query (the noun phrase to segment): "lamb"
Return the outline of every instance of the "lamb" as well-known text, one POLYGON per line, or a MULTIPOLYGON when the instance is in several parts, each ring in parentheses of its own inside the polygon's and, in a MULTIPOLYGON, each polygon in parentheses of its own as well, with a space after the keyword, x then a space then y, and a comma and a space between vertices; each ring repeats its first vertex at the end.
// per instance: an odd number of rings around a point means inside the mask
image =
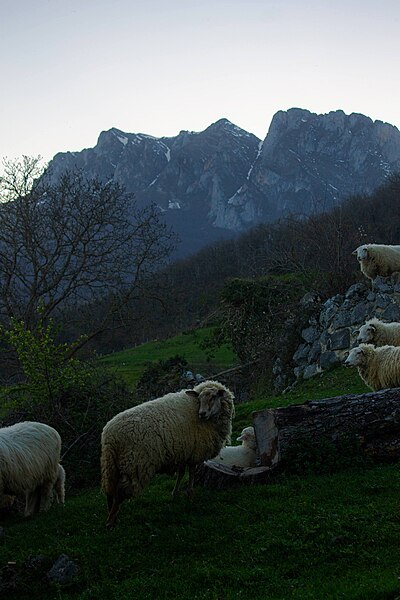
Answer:
POLYGON ((24 515, 29 516, 41 510, 46 512, 51 505, 52 497, 54 492, 58 501, 64 503, 65 490, 65 471, 59 463, 60 459, 61 439, 57 431, 51 427, 42 423, 25 421, 8 427, 0 428, 0 504, 7 504, 7 497, 21 495, 25 497, 25 508, 24 515))
POLYGON ((400 323, 395 322, 391 323, 385 323, 376 318, 373 318, 366 322, 360 329, 357 339, 357 343, 363 343, 372 344, 376 346, 392 345, 393 346, 400 346, 400 323))
POLYGON ((361 272, 368 278, 373 280, 378 276, 388 277, 395 272, 400 271, 400 246, 396 245, 370 244, 366 244, 358 247, 352 254, 356 255, 360 264, 361 272))
POLYGON ((379 347, 375 347, 370 344, 360 344, 359 346, 352 349, 344 363, 347 366, 354 366, 358 368, 359 375, 369 388, 375 391, 387 388, 400 387, 400 347, 396 347, 387 345, 379 347))
POLYGON ((232 418, 234 414, 233 393, 218 381, 207 380, 197 385, 191 390, 182 390, 142 404, 119 413, 106 424, 102 432, 101 453, 102 488, 107 497, 108 511, 107 528, 111 529, 115 526, 120 504, 126 499, 137 496, 150 481, 156 473, 178 473, 174 494, 178 489, 187 464, 189 468, 189 490, 193 487, 194 468, 198 464, 217 455, 225 443, 230 439, 232 418))
POLYGON ((237 439, 237 441, 242 441, 242 445, 238 446, 229 446, 223 447, 218 455, 212 460, 228 466, 247 468, 254 467, 256 466, 256 448, 257 448, 254 429, 253 427, 247 427, 242 430, 241 434, 237 439))

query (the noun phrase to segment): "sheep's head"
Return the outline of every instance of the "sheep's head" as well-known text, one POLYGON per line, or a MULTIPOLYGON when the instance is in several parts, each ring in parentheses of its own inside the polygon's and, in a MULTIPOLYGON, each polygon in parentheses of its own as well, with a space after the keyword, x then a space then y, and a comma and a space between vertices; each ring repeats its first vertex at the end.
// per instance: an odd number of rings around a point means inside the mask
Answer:
POLYGON ((370 343, 370 344, 374 343, 375 336, 376 330, 376 326, 370 323, 367 323, 361 327, 357 338, 357 343, 370 343))
POLYGON ((345 366, 352 367, 361 367, 365 365, 367 358, 367 354, 365 346, 359 346, 352 349, 349 354, 344 363, 345 366))
POLYGON ((237 437, 237 441, 242 441, 243 445, 245 445, 250 448, 256 449, 256 444, 254 428, 252 427, 247 427, 242 430, 241 436, 237 437))
POLYGON ((221 411, 221 400, 224 395, 224 390, 211 387, 205 387, 199 392, 192 390, 186 390, 186 394, 189 396, 197 399, 199 403, 199 418, 202 420, 207 420, 221 411))
POLYGON ((369 256, 370 257, 368 248, 364 246, 359 246, 352 254, 357 256, 357 260, 360 262, 369 260, 369 256))

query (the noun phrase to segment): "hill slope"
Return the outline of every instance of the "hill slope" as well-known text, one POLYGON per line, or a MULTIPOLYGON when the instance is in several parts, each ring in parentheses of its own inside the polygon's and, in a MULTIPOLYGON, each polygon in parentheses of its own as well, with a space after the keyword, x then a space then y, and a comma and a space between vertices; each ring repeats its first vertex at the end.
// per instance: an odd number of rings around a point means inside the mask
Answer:
MULTIPOLYGON (((28 520, 14 518, 5 520, 0 546, 0 590, 17 599, 61 598, 65 599, 186 598, 190 597, 207 600, 238 598, 244 595, 253 599, 302 599, 341 598, 371 600, 395 598, 400 594, 398 538, 400 533, 398 510, 400 479, 398 465, 369 465, 356 462, 345 471, 322 472, 318 474, 310 474, 310 465, 304 464, 304 471, 292 476, 283 476, 268 485, 218 492, 198 488, 192 503, 184 496, 171 500, 172 479, 159 476, 137 500, 123 504, 119 526, 111 533, 105 530, 105 499, 97 488, 75 496, 68 494, 65 508, 53 507, 51 511, 28 520), (78 575, 68 586, 59 588, 48 583, 45 572, 61 553, 67 554, 79 567, 78 575), (40 566, 33 570, 28 557, 42 555, 40 566)), ((256 408, 335 394, 339 391, 362 391, 359 379, 348 379, 348 371, 340 369, 298 386, 290 395, 274 399, 261 392, 257 401, 239 407, 235 430, 249 421, 251 412, 256 408)))

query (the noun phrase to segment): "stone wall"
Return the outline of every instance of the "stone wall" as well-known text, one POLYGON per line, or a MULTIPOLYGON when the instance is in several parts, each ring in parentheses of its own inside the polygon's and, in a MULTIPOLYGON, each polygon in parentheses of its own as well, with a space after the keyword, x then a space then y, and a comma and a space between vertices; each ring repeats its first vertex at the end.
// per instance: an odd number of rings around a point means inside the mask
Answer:
POLYGON ((296 380, 300 377, 308 379, 325 370, 342 363, 350 348, 356 345, 356 340, 359 328, 370 318, 376 317, 386 322, 400 321, 400 284, 394 276, 390 278, 376 277, 372 288, 366 283, 357 283, 351 286, 344 295, 335 295, 322 304, 319 316, 313 316, 309 319, 308 326, 301 331, 302 341, 294 354, 293 359, 295 365, 294 372, 296 380))

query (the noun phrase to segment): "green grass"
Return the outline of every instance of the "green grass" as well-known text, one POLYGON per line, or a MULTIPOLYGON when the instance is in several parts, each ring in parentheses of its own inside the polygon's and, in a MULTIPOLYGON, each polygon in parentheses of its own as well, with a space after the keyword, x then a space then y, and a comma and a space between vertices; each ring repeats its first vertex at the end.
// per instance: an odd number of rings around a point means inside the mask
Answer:
POLYGON ((199 330, 193 330, 166 340, 149 342, 133 348, 104 356, 99 359, 100 363, 117 371, 129 385, 134 385, 150 362, 166 359, 172 356, 181 355, 188 361, 189 367, 201 372, 205 369, 209 372, 213 373, 231 366, 237 360, 234 353, 230 347, 225 345, 216 351, 211 361, 208 360, 205 351, 200 348, 200 344, 211 332, 213 328, 206 328, 199 330))
MULTIPOLYGON (((39 575, 3 595, 14 600, 37 599, 87 600, 164 599, 232 600, 242 598, 259 600, 400 600, 400 474, 398 465, 368 465, 356 461, 346 470, 320 475, 310 473, 308 468, 296 475, 281 475, 269 484, 222 491, 197 488, 192 502, 184 495, 172 500, 173 479, 163 476, 157 477, 138 499, 122 504, 120 522, 113 532, 105 531, 106 503, 98 488, 76 495, 68 494, 65 507, 54 507, 48 512, 27 520, 14 517, 3 521, 4 532, 0 539, 0 567, 15 560, 17 570, 24 574, 23 564, 29 556, 44 555, 50 564, 63 552, 79 565, 79 575, 67 587, 57 587, 39 575)), ((252 411, 347 393, 358 393, 367 391, 355 371, 339 368, 321 376, 301 383, 284 396, 272 396, 258 388, 252 402, 237 406, 234 432, 250 424, 252 411)), ((168 355, 180 342, 177 337, 170 348, 161 350, 168 355)), ((146 353, 142 347, 140 356, 144 361, 146 353)))
POLYGON ((112 533, 103 528, 106 514, 104 498, 95 490, 68 499, 65 508, 57 507, 30 520, 13 520, 6 523, 0 549, 0 562, 15 561, 21 565, 29 555, 43 554, 53 559, 64 553, 76 561, 80 569, 78 579, 67 588, 58 590, 44 581, 31 584, 28 591, 10 594, 9 598, 116 599, 171 599, 176 598, 217 599, 336 599, 353 600, 400 598, 399 510, 400 474, 397 466, 376 466, 368 470, 340 473, 330 476, 283 477, 273 484, 220 492, 198 488, 193 502, 183 496, 173 500, 170 496, 172 481, 161 476, 137 499, 122 505, 120 523, 112 533))
POLYGON ((343 367, 339 367, 293 386, 292 390, 284 394, 278 395, 269 395, 268 391, 256 389, 253 393, 254 399, 252 402, 246 403, 236 406, 236 415, 234 425, 234 433, 241 431, 243 427, 251 425, 253 411, 269 408, 273 408, 303 403, 309 400, 315 400, 347 394, 359 394, 371 391, 360 378, 356 369, 348 369, 343 367))

